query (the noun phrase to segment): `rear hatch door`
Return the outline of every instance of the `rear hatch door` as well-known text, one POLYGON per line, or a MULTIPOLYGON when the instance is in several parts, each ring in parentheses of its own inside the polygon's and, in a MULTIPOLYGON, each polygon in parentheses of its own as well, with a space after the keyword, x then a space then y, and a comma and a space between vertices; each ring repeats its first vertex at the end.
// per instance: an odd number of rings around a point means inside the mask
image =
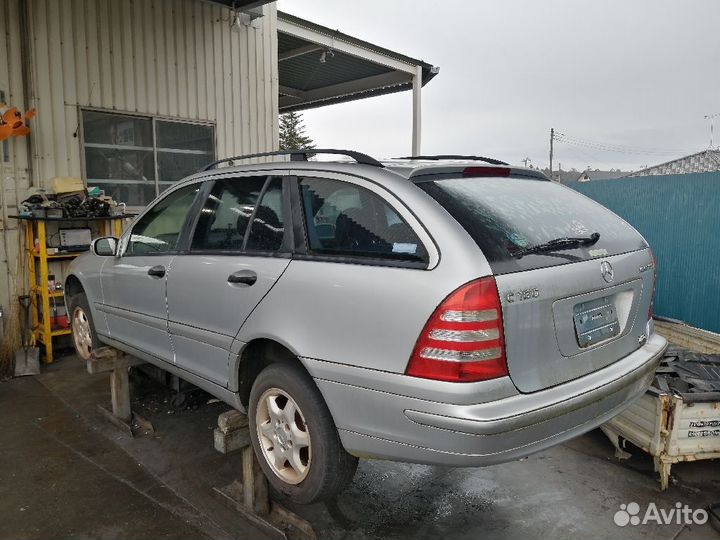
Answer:
POLYGON ((569 188, 545 180, 517 177, 450 178, 444 177, 417 182, 419 186, 443 206, 465 229, 481 248, 495 275, 503 310, 507 362, 511 380, 521 392, 532 392, 553 386, 598 370, 626 356, 644 343, 654 279, 652 254, 642 236, 623 220, 602 206, 569 188), (567 238, 588 240, 532 253, 528 248, 567 238))

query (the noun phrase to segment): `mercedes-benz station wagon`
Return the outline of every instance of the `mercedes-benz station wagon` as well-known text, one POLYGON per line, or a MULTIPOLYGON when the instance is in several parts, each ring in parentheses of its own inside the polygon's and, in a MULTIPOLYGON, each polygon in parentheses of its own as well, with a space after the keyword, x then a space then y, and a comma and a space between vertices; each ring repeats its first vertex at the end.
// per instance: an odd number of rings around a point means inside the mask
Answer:
POLYGON ((667 342, 652 329, 655 262, 647 242, 629 224, 599 204, 533 170, 482 157, 430 156, 380 161, 356 152, 300 150, 285 152, 292 160, 257 163, 235 166, 247 156, 221 161, 165 190, 118 238, 97 239, 89 252, 73 262, 65 284, 76 351, 85 360, 100 346, 110 345, 180 376, 248 415, 253 447, 272 486, 296 502, 308 503, 334 496, 352 479, 359 457, 453 466, 485 466, 514 460, 589 431, 619 413, 647 389, 667 342), (307 154, 345 154, 342 162, 307 160, 307 154))

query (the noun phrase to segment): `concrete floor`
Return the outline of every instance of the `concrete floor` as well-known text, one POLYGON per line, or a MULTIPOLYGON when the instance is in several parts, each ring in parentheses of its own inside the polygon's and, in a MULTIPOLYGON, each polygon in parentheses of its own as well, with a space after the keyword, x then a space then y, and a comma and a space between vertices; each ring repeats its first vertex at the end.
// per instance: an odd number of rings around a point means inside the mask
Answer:
MULTIPOLYGON (((170 405, 171 392, 149 383, 137 388, 134 409, 154 423, 156 435, 133 439, 119 432, 98 413, 96 405, 109 403, 108 375, 89 376, 80 362, 70 356, 46 368, 39 377, 14 379, 0 386, 0 538, 110 538, 151 539, 232 538, 251 539, 267 537, 214 495, 212 487, 225 485, 240 475, 239 455, 221 456, 212 448, 212 433, 218 414, 228 406, 201 400, 192 408, 176 412, 170 405)), ((616 461, 611 444, 597 431, 523 460, 484 469, 445 468, 362 460, 352 487, 330 504, 292 508, 312 523, 320 539, 413 538, 668 538, 720 538, 710 526, 658 525, 616 527, 612 518, 621 505, 636 501, 644 509, 650 502, 669 510, 677 501, 696 509, 720 500, 720 469, 717 462, 682 464, 673 468, 675 482, 667 492, 660 492, 650 459, 638 452, 629 462, 616 461)))

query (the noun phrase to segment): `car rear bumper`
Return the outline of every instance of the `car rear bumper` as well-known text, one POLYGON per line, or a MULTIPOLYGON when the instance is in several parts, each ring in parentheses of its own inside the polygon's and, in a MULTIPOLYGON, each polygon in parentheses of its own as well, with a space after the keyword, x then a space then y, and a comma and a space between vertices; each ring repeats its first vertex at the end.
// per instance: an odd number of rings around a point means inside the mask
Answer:
POLYGON ((622 359, 598 371, 555 387, 528 394, 517 394, 481 404, 453 404, 400 395, 316 377, 316 381, 328 404, 346 449, 357 456, 440 465, 465 466, 483 466, 514 460, 572 438, 593 429, 619 413, 648 388, 667 345, 666 339, 654 333, 644 346, 622 359))

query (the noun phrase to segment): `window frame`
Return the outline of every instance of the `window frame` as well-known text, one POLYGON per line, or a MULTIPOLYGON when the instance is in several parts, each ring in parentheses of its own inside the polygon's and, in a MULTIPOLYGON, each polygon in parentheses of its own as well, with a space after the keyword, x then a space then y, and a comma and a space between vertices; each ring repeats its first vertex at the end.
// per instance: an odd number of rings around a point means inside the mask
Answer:
MULTIPOLYGON (((211 128, 213 150, 209 157, 208 163, 217 160, 217 127, 216 122, 207 120, 189 119, 169 116, 94 107, 82 107, 78 106, 79 124, 78 129, 80 142, 81 174, 86 186, 88 185, 88 180, 86 158, 86 145, 91 143, 86 143, 84 129, 84 114, 88 112, 114 115, 120 117, 151 120, 153 164, 154 168, 154 178, 153 183, 156 199, 160 194, 160 184, 169 185, 167 189, 171 188, 173 184, 178 182, 163 181, 159 178, 158 145, 157 137, 158 133, 157 122, 171 122, 190 125, 197 125, 211 128)), ((143 181, 127 180, 121 180, 117 183, 139 184, 143 185, 143 181)), ((143 206, 128 205, 128 210, 141 210, 147 207, 147 204, 143 206)))
POLYGON ((241 173, 227 173, 203 179, 206 184, 201 203, 193 208, 194 216, 190 223, 188 223, 187 234, 179 243, 180 249, 178 254, 183 255, 243 256, 259 257, 292 258, 294 251, 293 247, 295 243, 292 224, 293 224, 290 186, 291 178, 286 171, 264 170, 258 170, 241 173), (222 181, 240 181, 244 178, 252 177, 265 177, 265 181, 262 187, 247 226, 241 250, 191 249, 192 241, 196 231, 202 209, 205 205, 217 182, 222 181), (281 249, 274 251, 262 251, 258 250, 248 251, 246 247, 252 224, 260 204, 270 184, 276 178, 280 178, 282 182, 284 233, 281 249))
POLYGON ((425 270, 430 270, 436 267, 439 261, 439 250, 429 233, 409 208, 401 201, 378 183, 364 177, 330 172, 303 170, 301 174, 294 174, 291 187, 293 214, 293 226, 296 241, 294 259, 301 260, 337 263, 425 270), (405 261, 382 257, 368 257, 348 255, 328 254, 313 251, 310 246, 304 207, 300 191, 300 181, 304 178, 312 178, 342 182, 358 188, 367 190, 378 197, 396 213, 414 233, 424 248, 427 254, 427 261, 405 261))

